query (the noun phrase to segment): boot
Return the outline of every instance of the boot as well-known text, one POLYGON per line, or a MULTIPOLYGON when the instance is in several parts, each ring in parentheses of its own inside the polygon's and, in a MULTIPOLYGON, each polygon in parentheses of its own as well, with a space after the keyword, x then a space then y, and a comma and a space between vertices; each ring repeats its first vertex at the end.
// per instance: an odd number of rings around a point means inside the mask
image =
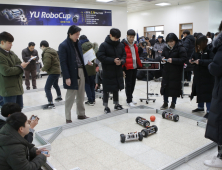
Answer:
POLYGON ((175 109, 175 103, 171 102, 170 110, 171 109, 175 109))
POLYGON ((165 103, 161 106, 160 110, 164 110, 168 109, 168 103, 167 102, 163 102, 165 103))

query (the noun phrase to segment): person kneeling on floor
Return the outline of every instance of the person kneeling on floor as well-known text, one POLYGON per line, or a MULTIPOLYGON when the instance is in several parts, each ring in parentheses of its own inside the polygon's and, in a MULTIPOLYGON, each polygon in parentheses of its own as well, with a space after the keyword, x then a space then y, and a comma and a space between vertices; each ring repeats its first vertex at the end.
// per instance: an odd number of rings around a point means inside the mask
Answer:
MULTIPOLYGON (((19 104, 15 103, 7 103, 3 105, 1 109, 1 115, 6 118, 7 118, 11 115, 17 112, 21 112, 21 106, 20 108, 19 104)), ((24 138, 30 143, 32 143, 33 139, 34 127, 38 124, 38 120, 39 120, 36 116, 36 119, 32 120, 30 118, 29 123, 30 125, 29 132, 24 138)), ((0 119, 0 130, 6 123, 6 121, 0 119)))
POLYGON ((42 54, 43 68, 40 70, 45 71, 49 74, 45 87, 45 92, 48 99, 48 104, 43 107, 43 109, 55 108, 55 106, 53 103, 53 99, 51 91, 51 87, 53 86, 56 90, 57 96, 58 97, 54 100, 58 102, 62 100, 61 95, 60 87, 59 87, 58 83, 61 72, 60 65, 59 57, 56 50, 53 49, 49 47, 49 43, 46 41, 42 41, 40 44, 40 48, 41 48, 43 52, 42 54))
POLYGON ((29 132, 29 128, 30 126, 27 119, 26 115, 20 112, 18 112, 13 114, 7 118, 6 124, 0 131, 0 164, 1 170, 17 169, 20 170, 30 170, 41 169, 41 165, 42 167, 46 162, 46 157, 47 157, 51 156, 49 154, 45 155, 42 151, 49 151, 45 149, 38 150, 37 148, 36 148, 26 140, 24 138, 29 132))

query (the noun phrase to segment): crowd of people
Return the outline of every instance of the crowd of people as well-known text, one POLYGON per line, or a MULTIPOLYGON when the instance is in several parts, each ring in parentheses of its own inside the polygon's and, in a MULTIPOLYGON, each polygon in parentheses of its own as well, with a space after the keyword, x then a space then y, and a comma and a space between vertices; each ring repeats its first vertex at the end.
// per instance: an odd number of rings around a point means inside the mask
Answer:
MULTIPOLYGON (((164 40, 164 36, 155 37, 155 34, 150 41, 148 37, 141 37, 139 41, 135 41, 136 33, 133 29, 128 30, 126 34, 127 36, 120 41, 121 33, 120 29, 112 28, 102 44, 98 47, 98 43, 91 43, 85 34, 80 36, 81 28, 74 25, 69 27, 67 34, 67 38, 59 45, 58 52, 49 46, 48 42, 44 40, 39 44, 42 51, 42 58, 43 66, 40 70, 47 72, 48 76, 45 86, 45 91, 48 102, 43 109, 55 108, 51 91, 52 86, 56 89, 57 96, 54 101, 62 101, 62 96, 58 83, 61 72, 63 79, 63 85, 66 90, 65 103, 65 109, 66 123, 72 123, 71 114, 71 110, 76 100, 76 111, 78 119, 87 119, 84 102, 86 92, 88 100, 85 104, 95 106, 95 91, 99 86, 99 79, 101 79, 103 94, 103 104, 105 113, 111 113, 108 103, 110 92, 113 96, 114 110, 121 110, 123 109, 119 102, 119 92, 125 88, 126 98, 126 102, 130 107, 134 107, 136 103, 133 99, 133 93, 135 88, 137 75, 137 70, 142 67, 142 61, 157 61, 162 64, 160 73, 162 78, 160 92, 163 97, 163 104, 160 109, 168 109, 169 97, 172 97, 170 108, 175 110, 177 100, 182 94, 182 78, 184 73, 185 86, 192 82, 192 88, 190 96, 191 101, 196 95, 198 106, 193 112, 204 111, 204 103, 207 109, 205 117, 208 121, 205 136, 218 144, 218 155, 211 160, 205 161, 205 165, 222 168, 222 110, 221 106, 222 96, 221 83, 222 71, 222 21, 218 32, 214 36, 209 32, 205 35, 198 33, 191 35, 189 31, 185 30, 181 40, 173 33, 169 33, 164 40), (85 64, 84 55, 93 48, 96 59, 85 64)), ((23 107, 23 92, 22 79, 24 73, 26 89, 30 90, 29 78, 31 73, 33 90, 37 88, 36 81, 36 63, 39 59, 38 53, 35 49, 35 43, 30 42, 27 48, 22 51, 22 55, 23 63, 11 49, 14 38, 9 32, 1 32, 0 37, 0 93, 1 115, 5 117, 6 121, 0 119, 0 166, 4 169, 34 169, 40 169, 50 155, 46 149, 37 150, 32 143, 33 139, 34 127, 38 124, 39 118, 37 117, 28 119, 22 111, 23 107)))

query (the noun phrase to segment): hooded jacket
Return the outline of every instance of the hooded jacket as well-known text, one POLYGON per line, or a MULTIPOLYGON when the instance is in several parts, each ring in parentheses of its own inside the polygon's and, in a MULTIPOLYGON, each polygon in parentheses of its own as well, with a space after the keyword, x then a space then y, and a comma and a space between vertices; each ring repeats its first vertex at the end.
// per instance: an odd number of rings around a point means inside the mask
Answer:
POLYGON ((59 57, 57 51, 49 47, 48 47, 44 49, 42 55, 43 66, 42 71, 46 71, 49 75, 52 74, 60 74, 61 72, 60 68, 60 64, 59 57))
POLYGON ((122 66, 127 68, 126 69, 126 70, 138 68, 141 68, 142 66, 139 56, 138 49, 135 43, 133 43, 133 44, 130 48, 130 46, 129 42, 125 39, 123 39, 122 42, 124 44, 126 55, 126 63, 122 66), (133 57, 131 48, 134 48, 135 54, 135 58, 133 57))
POLYGON ((111 40, 109 35, 108 35, 105 40, 100 46, 97 55, 98 60, 102 63, 103 75, 102 74, 103 90, 106 92, 111 92, 118 91, 124 89, 123 74, 123 70, 122 65, 124 65, 125 64, 126 56, 124 45, 118 41, 113 41, 111 40), (116 63, 114 61, 115 58, 119 58, 120 62, 121 60, 121 65, 116 65, 116 63))
POLYGON ((156 42, 153 49, 155 52, 155 58, 157 58, 161 56, 161 53, 157 52, 159 51, 163 51, 163 50, 166 45, 166 43, 164 41, 163 39, 161 44, 159 41, 156 42))
POLYGON ((0 130, 0 164, 1 170, 37 170, 46 163, 46 157, 42 154, 36 155, 36 152, 37 148, 35 148, 33 144, 28 143, 27 139, 26 141, 14 128, 7 124, 0 130))
POLYGON ((205 137, 213 141, 219 145, 222 145, 222 97, 222 31, 213 41, 212 43, 215 54, 213 61, 210 63, 208 67, 210 74, 214 76, 215 78, 214 88, 213 88, 211 104, 206 130, 205 137))

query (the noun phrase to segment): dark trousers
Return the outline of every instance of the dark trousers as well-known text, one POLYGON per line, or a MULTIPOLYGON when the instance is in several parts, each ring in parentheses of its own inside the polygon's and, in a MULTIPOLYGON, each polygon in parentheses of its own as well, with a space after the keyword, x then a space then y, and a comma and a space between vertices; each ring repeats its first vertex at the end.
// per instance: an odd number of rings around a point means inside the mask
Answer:
MULTIPOLYGON (((109 107, 108 106, 109 92, 104 92, 103 90, 103 104, 105 107, 109 107)), ((114 91, 116 92, 113 92, 113 103, 115 104, 119 104, 119 100, 118 91, 114 91)))
POLYGON ((58 82, 60 75, 61 74, 52 74, 48 76, 45 86, 45 92, 48 99, 48 102, 52 102, 53 98, 52 100, 52 95, 51 91, 52 85, 55 89, 57 94, 57 96, 61 96, 60 86, 59 88, 58 83, 58 82))
POLYGON ((133 95, 132 95, 134 91, 136 81, 137 69, 129 69, 131 70, 126 70, 125 73, 126 73, 125 82, 125 90, 127 99, 127 103, 131 103, 132 101, 133 95))
POLYGON ((155 52, 156 51, 152 50, 152 54, 151 54, 153 59, 155 59, 155 52))
POLYGON ((23 107, 23 96, 22 95, 19 95, 15 96, 3 97, 3 100, 4 104, 9 103, 15 103, 19 104, 22 109, 23 107))
POLYGON ((31 73, 32 81, 32 86, 35 87, 36 87, 36 69, 31 69, 33 70, 25 70, 25 83, 26 87, 30 87, 30 84, 29 79, 31 73))
MULTIPOLYGON (((168 100, 168 96, 167 95, 163 95, 164 99, 164 102, 168 103, 169 101, 168 100)), ((172 101, 175 105, 176 104, 177 98, 178 97, 172 97, 172 101)))
MULTIPOLYGON (((207 112, 211 111, 210 110, 211 102, 206 102, 207 112)), ((198 103, 198 108, 200 109, 204 109, 204 102, 200 103, 198 103)))
POLYGON ((4 97, 0 96, 0 106, 3 106, 4 105, 3 98, 4 97))
POLYGON ((89 84, 85 83, 85 89, 88 99, 89 102, 94 102, 95 100, 95 75, 91 75, 93 76, 88 76, 89 80, 88 78, 89 82, 89 84))
POLYGON ((189 83, 191 81, 191 77, 192 73, 191 71, 185 71, 184 74, 184 82, 186 79, 189 83))

